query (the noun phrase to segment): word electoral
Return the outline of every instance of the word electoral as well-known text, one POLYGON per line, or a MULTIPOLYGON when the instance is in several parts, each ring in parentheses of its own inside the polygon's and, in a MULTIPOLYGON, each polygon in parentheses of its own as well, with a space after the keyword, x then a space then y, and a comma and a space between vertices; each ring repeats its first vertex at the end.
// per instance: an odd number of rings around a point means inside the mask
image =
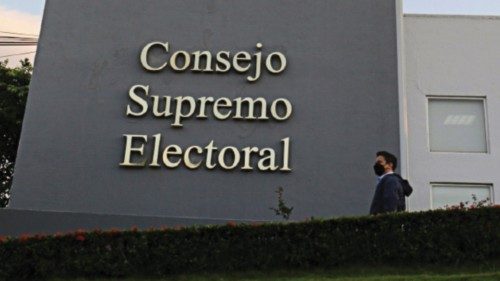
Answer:
POLYGON ((166 167, 172 169, 179 167, 181 164, 190 169, 196 169, 203 167, 211 170, 217 167, 227 170, 232 170, 239 167, 242 170, 250 171, 254 169, 255 164, 253 160, 258 160, 256 168, 261 171, 278 171, 287 172, 291 171, 289 162, 290 148, 290 140, 288 137, 281 140, 281 157, 278 158, 275 149, 267 147, 261 148, 254 146, 245 147, 240 149, 233 146, 227 146, 219 148, 215 145, 213 140, 203 147, 196 145, 190 146, 184 149, 175 144, 171 144, 161 149, 161 134, 152 135, 154 140, 152 150, 148 158, 145 154, 145 146, 148 142, 148 135, 124 134, 125 140, 125 148, 124 159, 119 165, 123 167, 160 167, 161 163, 166 167))

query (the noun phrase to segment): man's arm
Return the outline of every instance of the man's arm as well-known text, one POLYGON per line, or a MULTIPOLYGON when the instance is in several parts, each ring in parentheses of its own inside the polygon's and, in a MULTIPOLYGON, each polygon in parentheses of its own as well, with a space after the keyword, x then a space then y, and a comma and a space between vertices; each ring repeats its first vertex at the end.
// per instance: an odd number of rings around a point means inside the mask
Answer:
POLYGON ((400 182, 396 178, 392 177, 386 181, 384 185, 383 196, 383 206, 384 212, 393 212, 397 211, 397 208, 399 199, 398 190, 402 188, 400 182))

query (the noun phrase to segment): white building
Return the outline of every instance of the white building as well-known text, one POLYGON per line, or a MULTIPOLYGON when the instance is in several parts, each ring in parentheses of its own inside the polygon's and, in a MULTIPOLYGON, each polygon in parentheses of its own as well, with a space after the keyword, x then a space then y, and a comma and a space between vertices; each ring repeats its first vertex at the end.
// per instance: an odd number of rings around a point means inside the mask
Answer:
POLYGON ((433 209, 472 200, 472 194, 476 195, 478 201, 488 198, 492 204, 500 201, 500 17, 477 16, 414 15, 408 14, 403 16, 400 41, 400 87, 401 129, 403 173, 407 175, 414 188, 414 193, 410 196, 408 204, 411 211, 433 209))

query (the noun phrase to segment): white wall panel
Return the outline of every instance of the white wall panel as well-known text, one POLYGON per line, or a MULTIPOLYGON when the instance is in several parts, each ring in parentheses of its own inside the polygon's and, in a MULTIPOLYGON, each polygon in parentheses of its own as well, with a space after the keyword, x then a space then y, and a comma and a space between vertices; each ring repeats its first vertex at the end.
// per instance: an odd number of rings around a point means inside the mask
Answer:
POLYGON ((500 78, 500 17, 420 15, 405 15, 403 22, 404 54, 404 95, 407 99, 408 137, 408 176, 415 189, 409 201, 409 210, 423 210, 431 208, 432 189, 431 182, 481 184, 492 185, 493 202, 500 203, 498 187, 500 183, 500 78), (429 138, 429 114, 428 99, 433 97, 466 98, 480 98, 485 100, 485 137, 488 149, 486 153, 458 152, 431 152, 429 138))

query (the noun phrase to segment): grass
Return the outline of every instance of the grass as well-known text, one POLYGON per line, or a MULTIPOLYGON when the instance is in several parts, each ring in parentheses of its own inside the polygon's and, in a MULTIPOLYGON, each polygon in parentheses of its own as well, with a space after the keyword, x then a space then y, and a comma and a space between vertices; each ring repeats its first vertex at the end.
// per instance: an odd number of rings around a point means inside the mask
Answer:
POLYGON ((190 274, 175 275, 164 278, 142 278, 138 277, 134 278, 106 279, 102 278, 98 279, 52 279, 52 281, 82 281, 86 280, 103 281, 117 280, 138 281, 229 281, 237 280, 258 281, 308 281, 312 280, 327 281, 500 281, 500 261, 485 264, 456 267, 451 266, 447 267, 439 266, 401 267, 379 266, 380 267, 366 266, 352 266, 325 270, 319 269, 283 271, 285 270, 267 272, 259 271, 246 272, 190 274))

